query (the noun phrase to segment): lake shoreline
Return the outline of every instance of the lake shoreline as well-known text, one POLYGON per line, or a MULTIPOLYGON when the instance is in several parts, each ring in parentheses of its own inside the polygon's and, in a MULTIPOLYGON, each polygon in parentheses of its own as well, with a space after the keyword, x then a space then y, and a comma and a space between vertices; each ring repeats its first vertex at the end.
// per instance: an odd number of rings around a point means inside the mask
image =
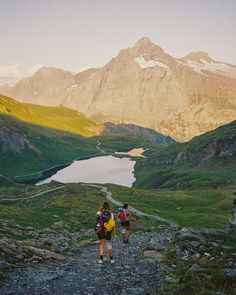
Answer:
POLYGON ((34 185, 40 181, 42 181, 50 177, 59 171, 71 165, 73 162, 82 160, 86 160, 92 158, 101 156, 101 154, 97 154, 95 155, 91 155, 77 158, 68 163, 64 164, 57 165, 55 166, 42 171, 42 175, 39 177, 32 178, 24 180, 12 180, 16 183, 23 184, 29 184, 34 185))
MULTIPOLYGON (((96 157, 105 156, 112 156, 118 158, 127 158, 131 159, 134 157, 146 157, 141 154, 145 151, 141 148, 137 149, 133 149, 127 152, 116 152, 111 154, 105 152, 101 150, 100 153, 92 155, 85 156, 79 157, 67 163, 54 166, 45 170, 41 171, 41 176, 36 177, 32 178, 19 180, 13 179, 14 182, 21 184, 36 185, 41 181, 43 181, 57 173, 59 171, 73 164, 74 162, 79 161, 88 160, 96 157), (136 150, 140 152, 133 154, 132 155, 132 151, 136 150)), ((135 177, 135 170, 134 168, 133 174, 135 177)), ((137 180, 135 179, 134 183, 137 180)))
POLYGON ((104 155, 99 154, 98 156, 91 158, 86 158, 80 159, 54 173, 56 169, 62 167, 55 167, 55 169, 51 169, 50 171, 46 171, 43 176, 43 180, 40 180, 35 183, 37 185, 42 185, 54 181, 62 183, 77 183, 81 182, 86 183, 98 183, 102 184, 107 183, 111 183, 125 186, 132 187, 133 182, 135 182, 134 172, 134 168, 136 161, 131 159, 127 157, 116 157, 113 155, 104 155), (44 177, 50 175, 49 177, 44 177))

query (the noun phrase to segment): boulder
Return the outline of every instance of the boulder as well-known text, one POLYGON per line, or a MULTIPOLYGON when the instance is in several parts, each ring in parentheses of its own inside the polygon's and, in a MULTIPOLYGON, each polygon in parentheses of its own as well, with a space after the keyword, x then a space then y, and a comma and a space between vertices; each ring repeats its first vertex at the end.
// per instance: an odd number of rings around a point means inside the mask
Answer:
POLYGON ((197 264, 193 264, 189 270, 192 272, 200 272, 204 271, 204 268, 201 267, 197 264))
POLYGON ((230 277, 235 278, 236 276, 236 268, 225 268, 224 271, 224 273, 230 277))

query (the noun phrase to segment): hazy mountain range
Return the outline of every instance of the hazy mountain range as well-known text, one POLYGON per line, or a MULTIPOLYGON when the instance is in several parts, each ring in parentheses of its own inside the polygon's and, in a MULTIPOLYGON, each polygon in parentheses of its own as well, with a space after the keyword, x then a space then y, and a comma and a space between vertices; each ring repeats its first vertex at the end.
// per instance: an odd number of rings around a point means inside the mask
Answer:
POLYGON ((206 52, 193 52, 182 58, 175 58, 164 52, 161 47, 151 42, 147 37, 139 39, 131 48, 122 49, 116 57, 111 59, 106 65, 100 68, 92 69, 76 74, 56 68, 44 67, 40 69, 32 76, 21 80, 12 87, 4 85, 0 87, 0 93, 6 94, 20 101, 46 105, 57 106, 62 105, 80 111, 92 119, 101 122, 112 122, 118 124, 129 123, 151 128, 163 134, 168 135, 180 141, 186 141, 195 136, 232 121, 236 118, 236 66, 221 62, 213 61, 206 52))

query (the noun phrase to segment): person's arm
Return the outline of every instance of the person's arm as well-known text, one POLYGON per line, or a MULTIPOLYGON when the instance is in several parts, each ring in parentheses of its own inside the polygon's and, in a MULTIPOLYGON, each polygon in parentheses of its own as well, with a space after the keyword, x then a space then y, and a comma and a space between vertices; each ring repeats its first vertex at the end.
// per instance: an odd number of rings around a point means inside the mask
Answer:
POLYGON ((137 221, 132 215, 130 211, 129 212, 129 218, 132 222, 137 223, 137 221))
MULTIPOLYGON (((115 238, 117 237, 116 232, 116 224, 113 228, 113 234, 115 238)), ((112 212, 111 217, 115 222, 115 220, 114 215, 112 212)))
POLYGON ((116 238, 117 237, 116 232, 116 226, 114 226, 113 231, 114 238, 116 238))

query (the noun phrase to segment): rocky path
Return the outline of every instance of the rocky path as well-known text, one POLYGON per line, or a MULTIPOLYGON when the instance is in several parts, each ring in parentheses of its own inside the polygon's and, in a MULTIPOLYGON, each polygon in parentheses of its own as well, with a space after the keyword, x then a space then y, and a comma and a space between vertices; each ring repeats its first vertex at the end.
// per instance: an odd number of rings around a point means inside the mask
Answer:
MULTIPOLYGON (((161 286, 165 279, 163 272, 165 267, 161 260, 161 252, 167 248, 172 239, 173 234, 167 232, 153 233, 141 233, 132 236, 128 245, 119 240, 113 242, 115 264, 111 266, 106 253, 104 263, 102 266, 98 264, 99 252, 99 243, 92 244, 83 248, 73 248, 63 256, 57 256, 39 260, 40 262, 32 260, 25 264, 20 266, 8 274, 8 278, 0 290, 0 294, 17 295, 43 295, 56 294, 54 295, 97 294, 105 295, 112 294, 116 295, 145 294, 158 294, 161 286)), ((157 220, 173 225, 171 221, 165 220, 159 217, 146 214, 132 207, 131 210, 135 215, 142 216, 148 216, 157 220)), ((106 187, 93 185, 105 193, 108 200, 116 205, 120 206, 121 204, 112 198, 112 194, 106 187)), ((33 198, 52 191, 65 187, 61 186, 25 198, 33 198)))
POLYGON ((1 289, 1 294, 16 295, 47 295, 51 294, 60 295, 84 295, 91 295, 95 294, 106 295, 110 294, 119 295, 142 294, 158 294, 161 286, 165 279, 163 272, 165 267, 155 254, 158 249, 164 249, 171 240, 171 233, 143 233, 141 234, 132 236, 128 245, 119 240, 113 242, 115 264, 111 265, 106 253, 103 266, 98 264, 99 250, 99 245, 95 244, 82 248, 71 249, 66 255, 64 260, 56 261, 57 260, 36 264, 30 263, 18 268, 9 274, 8 278, 1 289))

